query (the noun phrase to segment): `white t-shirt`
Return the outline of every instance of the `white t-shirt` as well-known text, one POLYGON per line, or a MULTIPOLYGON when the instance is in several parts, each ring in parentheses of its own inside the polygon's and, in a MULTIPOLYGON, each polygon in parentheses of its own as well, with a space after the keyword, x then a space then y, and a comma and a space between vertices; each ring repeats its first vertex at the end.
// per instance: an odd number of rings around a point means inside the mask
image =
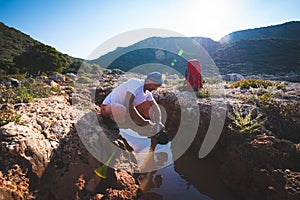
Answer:
POLYGON ((133 102, 133 106, 136 106, 142 103, 147 100, 148 101, 153 101, 154 99, 151 92, 147 90, 144 94, 144 81, 137 79, 133 78, 126 81, 128 82, 123 83, 117 87, 104 99, 103 104, 105 104, 118 103, 123 105, 126 106, 124 100, 125 102, 126 93, 128 92, 132 93, 135 97, 133 102))

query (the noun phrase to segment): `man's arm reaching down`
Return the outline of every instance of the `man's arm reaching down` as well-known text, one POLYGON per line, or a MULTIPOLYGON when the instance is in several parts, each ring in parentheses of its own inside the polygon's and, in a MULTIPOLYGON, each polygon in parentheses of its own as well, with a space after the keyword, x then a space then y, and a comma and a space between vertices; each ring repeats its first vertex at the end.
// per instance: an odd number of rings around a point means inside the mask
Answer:
POLYGON ((150 113, 151 119, 154 123, 158 123, 161 124, 161 119, 162 121, 161 115, 161 111, 158 105, 155 100, 153 101, 149 101, 149 102, 151 106, 150 113))
POLYGON ((137 125, 142 126, 153 125, 151 126, 155 125, 149 120, 144 119, 139 113, 133 105, 133 102, 135 97, 132 93, 128 92, 126 93, 125 102, 125 106, 129 112, 129 114, 131 118, 137 125))

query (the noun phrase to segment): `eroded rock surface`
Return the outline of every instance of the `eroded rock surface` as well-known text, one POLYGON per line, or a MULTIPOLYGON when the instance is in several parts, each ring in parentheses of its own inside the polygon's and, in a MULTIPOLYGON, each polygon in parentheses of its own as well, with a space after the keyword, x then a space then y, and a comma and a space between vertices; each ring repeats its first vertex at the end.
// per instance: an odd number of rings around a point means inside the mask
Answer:
MULTIPOLYGON (((20 124, 10 123, 0 127, 1 150, 0 154, 1 169, 0 180, 5 180, 0 183, 0 195, 12 199, 17 196, 16 185, 9 182, 24 182, 22 191, 27 195, 24 199, 36 198, 37 199, 137 199, 161 199, 161 195, 149 193, 141 194, 139 190, 139 181, 133 172, 138 170, 131 149, 121 137, 106 133, 89 124, 96 122, 95 114, 91 109, 91 104, 99 104, 111 90, 114 86, 104 87, 82 88, 81 94, 77 94, 70 97, 66 95, 57 95, 26 104, 10 105, 3 106, 21 116, 20 124), (109 138, 111 144, 122 148, 127 153, 117 154, 112 163, 117 170, 108 167, 107 179, 101 179, 94 192, 87 191, 87 184, 94 175, 94 169, 102 165, 96 158, 99 144, 95 141, 102 141, 109 138), (69 103, 82 101, 82 109, 75 112, 69 103), (80 125, 82 129, 79 134, 76 125, 80 125), (9 177, 22 177, 17 180, 9 177), (87 145, 91 148, 96 150, 91 152, 87 145), (92 94, 96 94, 94 99, 91 99, 92 94)), ((277 113, 264 113, 264 117, 268 118, 267 123, 252 133, 242 135, 227 128, 231 121, 226 115, 224 128, 220 137, 209 157, 218 163, 218 172, 223 182, 242 199, 300 199, 300 167, 299 124, 299 85, 294 88, 285 92, 279 91, 272 94, 276 101, 283 101, 283 106, 287 106, 291 103, 295 103, 295 111, 293 116, 286 121, 277 113)), ((200 113, 197 134, 188 150, 197 156, 210 124, 212 110, 210 98, 197 99, 189 98, 189 93, 182 92, 179 97, 177 92, 171 88, 163 88, 154 94, 158 102, 165 110, 166 127, 170 133, 170 139, 175 138, 183 115, 187 127, 195 122, 195 116, 200 113)), ((254 106, 254 113, 260 113, 261 110, 245 100, 255 94, 261 95, 266 91, 243 90, 237 89, 226 89, 226 101, 224 109, 229 113, 234 106, 239 104, 246 110, 254 106)), ((102 82, 109 83, 110 79, 108 75, 102 82)), ((186 128, 186 135, 192 134, 186 128)))
MULTIPOLYGON (((8 177, 9 170, 15 167, 16 162, 26 173, 21 174, 24 179, 28 179, 28 190, 30 185, 32 193, 38 199, 80 199, 99 198, 114 199, 115 195, 120 193, 123 198, 127 195, 127 199, 133 199, 137 194, 137 190, 138 186, 135 182, 135 178, 130 173, 123 171, 115 171, 109 168, 108 172, 109 174, 108 179, 100 181, 97 191, 93 192, 86 191, 86 184, 94 175, 93 170, 102 165, 99 161, 94 158, 87 150, 77 132, 75 126, 80 118, 79 116, 88 115, 89 110, 84 112, 78 111, 74 112, 74 108, 69 104, 69 97, 65 95, 59 96, 52 96, 48 98, 39 99, 35 102, 19 106, 15 113, 21 116, 21 121, 19 125, 12 122, 5 125, 0 128, 1 134, 1 169, 3 177, 8 177)), ((11 188, 14 185, 0 185, 2 194, 7 196, 12 193, 11 188)), ((125 170, 130 171, 128 167, 135 165, 124 165, 125 159, 116 154, 115 162, 121 164, 125 170)), ((98 132, 98 138, 107 136, 98 132)), ((112 141, 117 144, 117 141, 112 141)))

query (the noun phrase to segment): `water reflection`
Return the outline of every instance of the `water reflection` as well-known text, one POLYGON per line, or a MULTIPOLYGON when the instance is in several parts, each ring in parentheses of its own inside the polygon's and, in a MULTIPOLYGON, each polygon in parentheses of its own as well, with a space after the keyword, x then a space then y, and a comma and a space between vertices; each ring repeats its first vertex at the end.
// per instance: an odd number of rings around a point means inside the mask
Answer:
MULTIPOLYGON (((138 164, 142 171, 150 171, 142 174, 143 178, 141 182, 141 189, 145 192, 151 194, 151 199, 172 199, 194 199, 207 200, 212 198, 200 193, 199 189, 192 184, 186 181, 182 175, 178 173, 174 170, 174 164, 172 160, 171 144, 169 143, 166 145, 159 145, 155 140, 140 136, 136 133, 128 129, 124 129, 120 132, 126 139, 133 148, 138 158, 138 164), (150 169, 159 169, 153 171, 150 169)), ((194 162, 191 159, 184 168, 188 167, 194 162)), ((197 176, 197 173, 193 175, 197 176)))
POLYGON ((152 170, 150 169, 156 169, 169 165, 173 163, 171 150, 170 145, 170 143, 163 145, 157 144, 155 137, 151 139, 140 135, 130 129, 120 129, 122 135, 134 149, 134 151, 138 159, 138 166, 143 169, 145 169, 141 171, 146 171, 148 168, 151 172, 152 170))
POLYGON ((181 157, 175 161, 174 165, 174 169, 176 173, 180 174, 182 179, 186 181, 186 183, 192 187, 196 188, 203 193, 216 200, 231 200, 238 199, 225 185, 220 179, 219 170, 219 164, 215 161, 211 159, 199 159, 197 156, 186 153, 181 157))

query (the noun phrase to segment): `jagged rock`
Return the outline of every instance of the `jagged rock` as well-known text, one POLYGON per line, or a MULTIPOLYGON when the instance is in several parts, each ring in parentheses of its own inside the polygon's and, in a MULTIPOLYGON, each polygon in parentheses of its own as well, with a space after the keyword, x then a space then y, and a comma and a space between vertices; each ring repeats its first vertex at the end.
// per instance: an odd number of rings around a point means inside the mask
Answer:
POLYGON ((225 81, 231 81, 231 82, 245 79, 243 75, 235 73, 231 73, 231 74, 222 75, 221 78, 225 81))
POLYGON ((19 199, 25 199, 29 200, 34 199, 34 196, 32 192, 30 192, 30 188, 29 180, 26 176, 26 174, 18 164, 14 164, 11 169, 9 169, 7 174, 3 174, 0 170, 0 199, 6 200, 19 199))
POLYGON ((99 200, 103 199, 104 195, 102 194, 97 194, 93 196, 90 200, 99 200))
POLYGON ((66 76, 69 77, 74 81, 78 80, 77 79, 77 75, 76 75, 73 73, 66 73, 66 76))
POLYGON ((45 81, 49 79, 47 76, 36 76, 36 79, 43 81, 45 81))
POLYGON ((119 189, 108 188, 105 193, 105 199, 112 200, 116 199, 129 200, 136 199, 138 192, 139 186, 135 183, 135 179, 131 175, 126 172, 119 172, 115 174, 116 176, 117 188, 119 189))
POLYGON ((50 162, 54 147, 58 145, 52 142, 57 142, 67 134, 69 133, 73 124, 72 111, 73 111, 64 96, 55 96, 45 99, 40 99, 36 102, 25 105, 23 105, 16 110, 16 114, 21 115, 21 124, 16 124, 12 122, 5 125, 0 128, 2 136, 5 136, 5 141, 2 142, 2 147, 14 155, 19 155, 30 163, 32 167, 32 172, 41 177, 45 169, 50 162))
POLYGON ((13 109, 13 105, 11 104, 5 104, 1 105, 0 111, 1 110, 12 110, 13 109))
MULTIPOLYGON (((287 197, 295 196, 299 197, 299 180, 296 179, 299 175, 300 152, 292 142, 285 140, 281 140, 273 136, 262 135, 258 135, 247 143, 241 143, 229 145, 222 151, 226 154, 222 154, 221 174, 223 179, 231 189, 232 188, 238 191, 241 196, 247 196, 248 199, 291 199, 287 197), (285 174, 290 171, 292 171, 289 176, 285 174), (285 172, 283 170, 285 169, 292 169, 285 172)), ((232 137, 230 140, 234 140, 232 137)))
POLYGON ((65 82, 65 76, 61 74, 52 74, 50 78, 56 82, 65 82))
POLYGON ((2 142, 2 146, 9 152, 16 155, 17 154, 23 158, 29 161, 30 165, 31 163, 32 171, 40 178, 45 168, 50 161, 51 156, 53 148, 48 140, 40 133, 35 132, 27 126, 19 125, 13 123, 9 123, 1 127, 1 131, 3 135, 7 136, 6 142, 2 142))
POLYGON ((13 78, 9 78, 6 84, 8 86, 12 86, 17 87, 21 86, 21 82, 17 79, 13 78))
POLYGON ((58 87, 60 85, 57 83, 53 80, 52 79, 49 83, 48 81, 48 85, 50 85, 52 87, 58 87))

